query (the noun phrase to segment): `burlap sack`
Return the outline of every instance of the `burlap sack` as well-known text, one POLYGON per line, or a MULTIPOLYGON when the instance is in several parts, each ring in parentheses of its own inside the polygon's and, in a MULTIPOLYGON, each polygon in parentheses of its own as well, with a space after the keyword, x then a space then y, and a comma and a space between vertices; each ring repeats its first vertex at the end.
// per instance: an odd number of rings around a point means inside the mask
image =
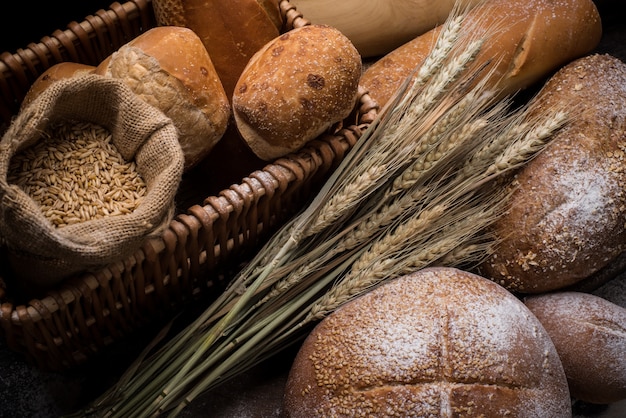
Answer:
POLYGON ((88 75, 57 82, 44 91, 38 98, 20 111, 0 141, 0 235, 6 248, 14 275, 19 280, 34 284, 40 288, 52 286, 73 275, 100 267, 123 257, 138 249, 148 236, 159 233, 170 222, 174 208, 174 198, 182 176, 184 157, 178 139, 177 132, 171 120, 160 111, 140 99, 121 81, 94 75, 88 75), (140 205, 131 213, 90 220, 59 228, 55 227, 43 214, 39 205, 19 187, 7 182, 7 173, 12 156, 22 149, 36 143, 51 125, 69 120, 94 123, 108 129, 112 137, 111 141, 126 161, 135 160, 138 171, 146 183, 147 192, 140 205))

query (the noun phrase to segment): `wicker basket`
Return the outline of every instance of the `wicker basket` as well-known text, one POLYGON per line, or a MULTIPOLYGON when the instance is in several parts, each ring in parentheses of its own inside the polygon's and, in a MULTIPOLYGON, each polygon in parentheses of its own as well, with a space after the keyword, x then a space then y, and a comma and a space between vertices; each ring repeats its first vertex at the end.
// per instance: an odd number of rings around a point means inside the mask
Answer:
MULTIPOLYGON (((36 298, 24 300, 9 284, 11 272, 3 272, 4 284, 0 277, 0 331, 9 347, 43 370, 61 371, 85 362, 108 346, 142 327, 170 319, 189 301, 207 302, 224 287, 228 273, 237 268, 285 221, 303 207, 377 114, 377 106, 367 93, 361 91, 359 105, 351 117, 337 133, 323 135, 298 152, 277 160, 247 175, 241 182, 203 199, 179 213, 160 237, 148 240, 139 251, 97 272, 72 279, 36 298)), ((33 81, 44 71, 58 62, 73 61, 95 66, 118 48, 156 24, 150 0, 132 0, 122 4, 116 3, 87 17, 81 23, 71 22, 67 28, 13 53, 0 54, 0 119, 2 132, 6 129, 33 81)), ((308 23, 287 0, 280 2, 287 30, 308 23)))

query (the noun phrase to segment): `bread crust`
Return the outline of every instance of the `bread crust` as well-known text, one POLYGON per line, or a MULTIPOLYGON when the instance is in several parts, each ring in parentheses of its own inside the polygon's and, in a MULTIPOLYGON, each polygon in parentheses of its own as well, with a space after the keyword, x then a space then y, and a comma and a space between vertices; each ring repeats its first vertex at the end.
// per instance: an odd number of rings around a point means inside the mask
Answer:
POLYGON ((229 102, 211 59, 199 38, 192 30, 182 27, 169 26, 165 27, 155 27, 143 33, 119 49, 97 66, 95 74, 122 79, 138 95, 147 102, 163 111, 173 121, 179 132, 179 141, 185 155, 185 171, 195 166, 206 157, 225 133, 231 113, 229 102))
POLYGON ((563 365, 567 377, 571 395, 576 399, 591 403, 606 404, 626 399, 626 309, 598 296, 581 292, 554 292, 554 293, 525 297, 524 302, 542 324, 552 339, 563 365))
MULTIPOLYGON (((490 86, 497 87, 501 96, 518 92, 546 78, 563 65, 590 52, 598 45, 603 31, 599 13, 592 0, 488 0, 469 11, 464 23, 472 35, 489 34, 490 28, 497 27, 497 32, 490 36, 475 60, 477 64, 491 63, 487 66, 495 70, 490 86)), ((364 72, 361 84, 381 106, 385 105, 415 68, 420 66, 431 50, 443 26, 439 26, 395 49, 374 63, 364 72)))
POLYGON ((625 250, 626 238, 626 166, 624 161, 626 142, 626 64, 610 55, 592 55, 577 60, 564 67, 547 82, 532 105, 533 111, 551 112, 564 106, 573 113, 572 119, 566 127, 555 134, 546 148, 516 174, 512 187, 514 192, 510 199, 510 208, 492 227, 499 245, 480 268, 482 274, 513 291, 521 293, 541 293, 565 288, 585 279, 604 268, 625 250))
MULTIPOLYGON (((435 1, 427 0, 356 0, 352 1, 346 0, 339 2, 335 0, 291 0, 290 2, 311 22, 317 24, 325 24, 335 27, 347 36, 353 43, 361 55, 365 58, 376 58, 388 53, 405 43, 443 23, 457 2, 453 0, 439 0, 435 1)), ((472 7, 484 0, 465 0, 458 2, 461 7, 472 7)))
POLYGON ((62 79, 69 78, 91 73, 95 71, 96 67, 91 65, 73 62, 61 62, 53 65, 41 74, 33 83, 27 92, 22 102, 21 107, 24 108, 38 96, 52 83, 62 79))
POLYGON ((261 159, 270 161, 299 149, 307 142, 317 137, 333 125, 345 119, 354 109, 358 95, 358 86, 361 73, 361 57, 350 41, 337 29, 324 25, 309 25, 294 29, 269 42, 250 59, 237 84, 232 101, 233 114, 237 128, 253 152, 261 159))
POLYGON ((500 286, 482 277, 452 268, 432 267, 389 282, 342 306, 320 322, 306 338, 296 356, 287 380, 283 409, 287 417, 348 416, 484 416, 549 417, 571 416, 571 404, 565 375, 553 344, 540 323, 520 301, 500 286))
POLYGON ((278 7, 278 0, 152 0, 157 23, 162 26, 180 26, 189 28, 197 34, 208 51, 229 100, 239 77, 252 55, 268 42, 279 35, 282 24, 282 16, 278 7))

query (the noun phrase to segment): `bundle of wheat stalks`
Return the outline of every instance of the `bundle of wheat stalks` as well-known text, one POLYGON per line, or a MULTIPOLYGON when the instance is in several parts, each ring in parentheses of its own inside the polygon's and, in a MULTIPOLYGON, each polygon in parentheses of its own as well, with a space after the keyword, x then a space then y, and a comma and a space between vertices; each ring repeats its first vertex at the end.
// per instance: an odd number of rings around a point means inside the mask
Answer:
POLYGON ((271 238, 252 261, 239 273, 221 296, 196 320, 156 352, 136 363, 118 384, 80 414, 128 417, 158 415, 164 413, 175 415, 200 394, 239 374, 305 336, 311 326, 343 304, 380 284, 429 265, 468 266, 485 257, 494 243, 484 229, 506 209, 508 188, 499 185, 498 178, 524 164, 545 146, 552 134, 566 123, 567 113, 555 110, 549 114, 529 112, 529 105, 513 107, 512 100, 495 100, 495 93, 484 86, 491 75, 472 61, 486 39, 474 39, 472 28, 462 25, 464 13, 457 11, 450 15, 433 51, 414 76, 409 78, 397 96, 360 140, 309 205, 271 238))

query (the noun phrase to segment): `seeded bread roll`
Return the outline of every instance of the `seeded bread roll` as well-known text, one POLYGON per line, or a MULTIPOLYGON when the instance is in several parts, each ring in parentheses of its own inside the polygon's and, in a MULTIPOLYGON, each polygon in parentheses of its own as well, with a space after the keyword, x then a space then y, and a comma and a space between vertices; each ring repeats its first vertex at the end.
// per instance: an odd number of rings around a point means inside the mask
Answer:
POLYGON ((294 29, 269 42, 250 59, 236 86, 232 102, 233 113, 237 128, 253 152, 261 159, 269 161, 299 149, 305 144, 348 116, 355 107, 358 93, 358 85, 362 67, 361 58, 353 44, 337 29, 324 25, 309 25, 294 29))
MULTIPOLYGON (((592 0, 487 0, 468 12, 464 26, 470 28, 471 36, 483 36, 494 26, 498 30, 489 38, 474 61, 479 64, 489 63, 488 68, 495 68, 495 73, 489 85, 497 85, 502 96, 524 89, 546 78, 561 66, 590 52, 600 41, 602 30, 600 15, 592 0)), ((397 48, 374 63, 364 72, 361 84, 381 106, 385 105, 415 68, 420 66, 430 52, 443 27, 439 26, 397 48)))
POLYGON ((428 268, 390 282, 344 305, 322 320, 306 338, 295 358, 286 383, 283 411, 287 417, 343 417, 366 416, 372 417, 477 416, 544 417, 570 417, 572 412, 566 377, 554 346, 542 325, 522 302, 497 284, 479 276, 453 268, 428 268))
POLYGON ((152 0, 157 25, 187 27, 197 34, 208 51, 229 100, 239 77, 252 55, 268 42, 279 35, 282 27, 282 17, 277 0, 152 0))
POLYGON ((606 404, 626 399, 626 309, 597 296, 581 292, 557 292, 549 294, 538 295, 525 298, 524 302, 542 324, 552 339, 563 365, 567 377, 571 395, 576 399, 591 403, 606 404))
POLYGON ((512 291, 522 293, 542 293, 571 286, 595 274, 616 259, 626 249, 626 165, 624 158, 626 143, 626 64, 613 56, 596 54, 576 60, 563 68, 548 81, 535 98, 534 109, 545 112, 565 106, 573 112, 572 122, 555 134, 546 148, 517 173, 511 185, 515 190, 510 199, 510 208, 492 227, 498 242, 492 256, 480 266, 480 273, 512 291))
POLYGON ((139 97, 161 110, 171 118, 179 133, 179 141, 185 155, 185 171, 195 166, 206 157, 225 133, 231 113, 229 102, 208 52, 196 34, 188 28, 172 26, 168 27, 155 27, 138 36, 119 49, 97 66, 94 73, 123 80, 139 97))
POLYGON ((96 67, 91 65, 73 62, 61 62, 53 65, 42 73, 33 83, 22 101, 21 108, 25 107, 37 97, 44 90, 51 84, 56 81, 67 78, 75 77, 86 74, 93 73, 96 67))

